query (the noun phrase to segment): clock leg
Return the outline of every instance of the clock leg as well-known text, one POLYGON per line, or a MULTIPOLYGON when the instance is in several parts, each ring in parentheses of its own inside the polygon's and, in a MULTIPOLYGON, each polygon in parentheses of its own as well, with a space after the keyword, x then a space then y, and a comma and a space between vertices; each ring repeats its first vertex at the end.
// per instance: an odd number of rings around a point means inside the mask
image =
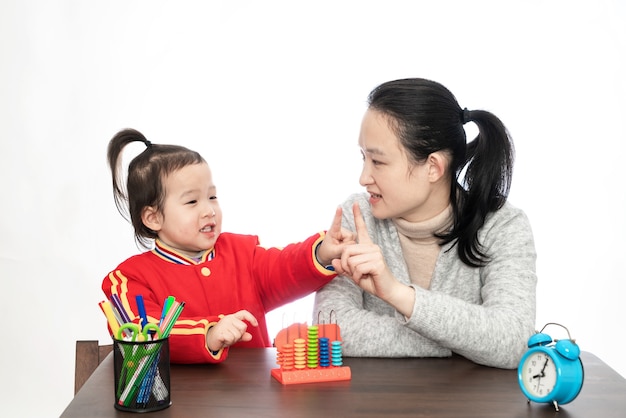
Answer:
POLYGON ((554 406, 556 411, 558 412, 559 411, 559 407, 557 401, 553 401, 554 406))

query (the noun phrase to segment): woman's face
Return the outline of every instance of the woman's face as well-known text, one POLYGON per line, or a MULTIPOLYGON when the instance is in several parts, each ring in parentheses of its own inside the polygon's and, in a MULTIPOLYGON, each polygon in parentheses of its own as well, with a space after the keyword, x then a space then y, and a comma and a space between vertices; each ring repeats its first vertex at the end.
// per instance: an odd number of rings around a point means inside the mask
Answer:
POLYGON ((447 163, 442 153, 432 153, 425 162, 416 163, 412 162, 397 136, 389 127, 389 116, 370 108, 363 117, 359 138, 359 144, 363 158, 363 169, 359 180, 361 185, 365 187, 370 196, 369 202, 374 216, 379 219, 394 218, 402 218, 410 222, 417 222, 433 218, 449 205, 449 190, 443 174, 447 163))

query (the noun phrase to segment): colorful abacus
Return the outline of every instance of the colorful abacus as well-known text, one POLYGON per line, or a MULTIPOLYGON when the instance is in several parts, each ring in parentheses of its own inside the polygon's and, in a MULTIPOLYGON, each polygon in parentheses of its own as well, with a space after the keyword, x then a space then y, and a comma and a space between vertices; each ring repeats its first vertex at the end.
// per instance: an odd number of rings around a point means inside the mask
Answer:
POLYGON ((351 372, 349 367, 343 366, 341 342, 337 325, 332 325, 336 339, 332 341, 327 337, 319 337, 320 328, 326 330, 327 325, 313 326, 308 327, 304 324, 296 324, 281 331, 275 343, 277 348, 277 363, 281 368, 271 370, 271 375, 283 384, 294 384, 350 380, 351 372), (306 328, 307 338, 301 338, 301 332, 306 328), (290 329, 294 339, 290 338, 290 329), (297 330, 294 334, 293 328, 297 330))

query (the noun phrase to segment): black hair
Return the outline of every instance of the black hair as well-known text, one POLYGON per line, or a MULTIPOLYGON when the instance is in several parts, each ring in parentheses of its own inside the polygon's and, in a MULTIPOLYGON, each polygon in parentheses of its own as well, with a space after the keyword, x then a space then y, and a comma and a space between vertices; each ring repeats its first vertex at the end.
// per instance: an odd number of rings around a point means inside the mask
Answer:
POLYGON ((145 138, 143 134, 133 129, 126 129, 117 133, 109 142, 107 153, 108 162, 112 173, 112 184, 115 203, 119 213, 133 225, 136 242, 145 248, 149 248, 151 243, 157 236, 156 232, 145 226, 142 220, 142 212, 145 207, 153 206, 158 211, 162 211, 165 198, 165 189, 163 185, 163 179, 172 172, 187 166, 206 162, 200 154, 184 147, 175 145, 153 144, 145 138), (121 154, 125 146, 133 142, 143 142, 146 146, 145 150, 132 159, 128 167, 126 186, 122 185, 122 178, 123 171, 121 154))
POLYGON ((412 78, 386 82, 375 88, 368 97, 369 108, 382 113, 390 118, 389 127, 394 131, 412 159, 417 163, 425 161, 430 154, 439 151, 446 152, 450 158, 449 171, 451 178, 450 200, 453 212, 453 224, 451 229, 438 235, 443 244, 455 242, 460 259, 469 266, 477 267, 485 265, 489 260, 489 255, 484 252, 478 238, 478 232, 484 224, 487 214, 502 207, 507 199, 511 184, 514 159, 514 146, 509 133, 500 119, 488 111, 461 109, 454 95, 444 86, 434 81, 418 78, 412 78), (470 120, 478 126, 478 135, 468 144, 463 124, 470 120))

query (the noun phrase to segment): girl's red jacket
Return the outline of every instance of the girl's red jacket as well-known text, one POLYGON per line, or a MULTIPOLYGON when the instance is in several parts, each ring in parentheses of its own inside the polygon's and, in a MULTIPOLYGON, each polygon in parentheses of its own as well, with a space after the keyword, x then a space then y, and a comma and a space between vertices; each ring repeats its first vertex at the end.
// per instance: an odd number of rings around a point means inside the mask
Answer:
POLYGON ((228 349, 212 352, 206 347, 206 332, 224 315, 231 314, 243 309, 247 310, 255 316, 259 323, 258 327, 248 326, 248 330, 252 335, 252 341, 236 343, 234 347, 268 347, 272 345, 267 330, 265 314, 278 307, 314 292, 334 278, 336 274, 319 263, 315 256, 315 248, 323 240, 324 231, 310 237, 300 243, 290 244, 283 248, 268 248, 260 247, 258 236, 221 233, 213 250, 206 252, 196 261, 178 253, 157 240, 153 250, 131 257, 123 262, 103 280, 102 288, 108 299, 114 293, 118 294, 125 308, 134 322, 139 322, 135 295, 142 295, 149 322, 159 323, 165 298, 172 295, 180 302, 185 302, 184 308, 169 335, 171 363, 215 363, 223 361, 227 357, 228 349))

